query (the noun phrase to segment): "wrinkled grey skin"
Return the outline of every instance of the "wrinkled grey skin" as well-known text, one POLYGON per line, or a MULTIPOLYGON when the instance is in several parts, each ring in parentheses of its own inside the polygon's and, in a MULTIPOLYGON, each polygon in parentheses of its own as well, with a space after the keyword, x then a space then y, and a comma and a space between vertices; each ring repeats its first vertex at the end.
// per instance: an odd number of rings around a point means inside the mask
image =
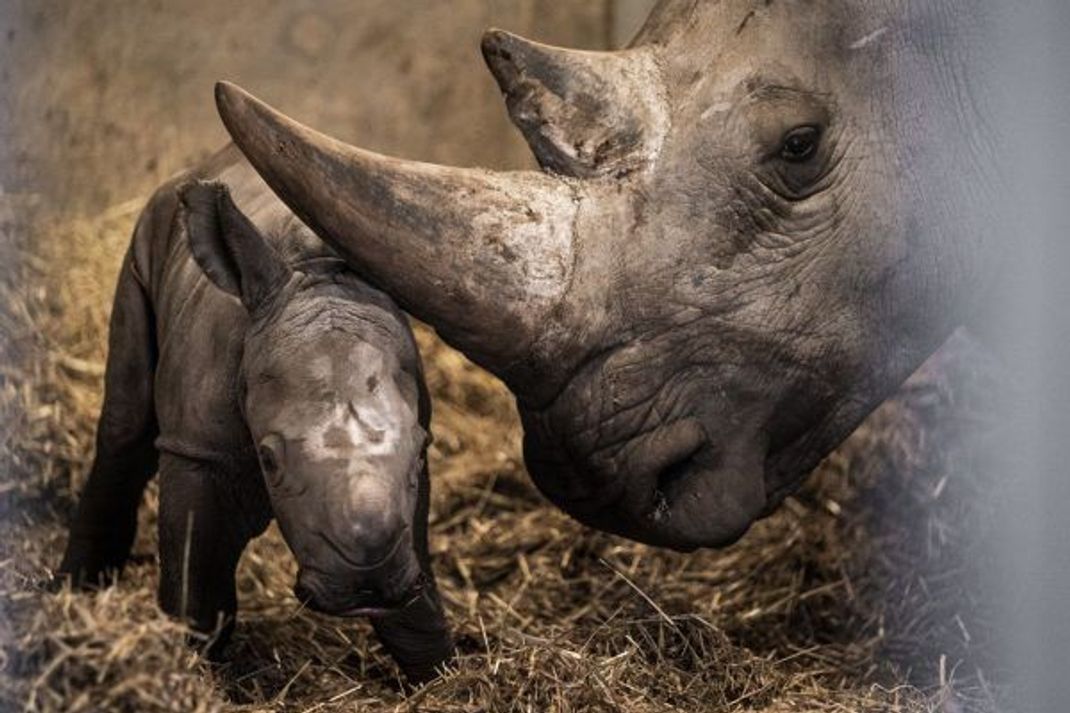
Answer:
POLYGON ((243 548, 275 518, 300 567, 295 593, 312 609, 341 616, 371 615, 377 633, 411 680, 427 679, 451 652, 450 638, 429 565, 427 548, 428 482, 425 450, 430 409, 419 357, 405 318, 386 296, 363 283, 276 199, 232 146, 193 172, 159 189, 140 218, 121 272, 111 324, 104 404, 98 430, 96 460, 81 498, 60 572, 87 586, 108 578, 126 562, 135 533, 137 507, 143 488, 159 465, 160 602, 163 609, 209 634, 223 624, 216 651, 230 634, 236 609, 234 573, 243 548))
POLYGON ((541 492, 585 524, 641 541, 683 550, 731 543, 777 504, 967 318, 993 271, 985 211, 999 203, 992 127, 986 123, 985 48, 993 43, 983 4, 953 0, 663 0, 629 50, 605 53, 553 49, 496 30, 486 34, 482 48, 517 123, 545 171, 498 173, 397 161, 333 141, 292 121, 228 83, 216 88, 220 114, 239 147, 284 201, 357 269, 513 389, 524 424, 526 463, 541 492))

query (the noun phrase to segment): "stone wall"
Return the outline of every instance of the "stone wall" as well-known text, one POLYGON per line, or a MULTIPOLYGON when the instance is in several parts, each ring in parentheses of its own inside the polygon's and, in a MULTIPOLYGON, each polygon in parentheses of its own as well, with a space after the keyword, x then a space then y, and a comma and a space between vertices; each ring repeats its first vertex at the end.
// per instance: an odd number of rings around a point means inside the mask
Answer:
POLYGON ((388 153, 432 161, 496 167, 527 165, 527 151, 508 123, 500 97, 478 51, 482 29, 497 26, 554 44, 599 49, 618 42, 636 16, 635 7, 651 0, 383 0, 139 0, 6 0, 0 10, 0 183, 4 192, 40 195, 57 215, 87 215, 149 192, 158 182, 221 145, 226 138, 212 104, 212 84, 218 77, 233 80, 297 118, 340 137, 388 153))

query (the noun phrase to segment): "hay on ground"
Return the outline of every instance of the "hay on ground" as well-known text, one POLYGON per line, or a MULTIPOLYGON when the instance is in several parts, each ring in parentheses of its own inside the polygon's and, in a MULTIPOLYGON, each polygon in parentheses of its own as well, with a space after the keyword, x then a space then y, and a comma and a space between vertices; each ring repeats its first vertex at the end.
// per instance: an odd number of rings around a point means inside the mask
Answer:
POLYGON ((728 550, 683 555, 659 551, 585 529, 543 501, 523 473, 515 412, 502 386, 419 328, 435 404, 431 541, 436 568, 460 654, 445 676, 416 692, 406 691, 365 623, 318 617, 300 610, 291 593, 294 564, 274 527, 246 553, 239 572, 240 622, 224 663, 209 665, 191 652, 182 629, 155 608, 155 496, 149 492, 134 561, 117 587, 97 593, 49 592, 46 582, 62 551, 65 523, 89 464, 103 371, 106 321, 116 273, 139 202, 119 205, 92 220, 41 227, 31 203, 6 196, 0 209, 0 261, 7 269, 0 284, 0 498, 4 516, 0 563, 0 709, 36 711, 316 711, 369 710, 486 711, 996 711, 998 690, 985 673, 983 617, 969 607, 968 497, 977 486, 957 447, 985 411, 965 395, 985 377, 962 339, 887 404, 778 512, 728 550))

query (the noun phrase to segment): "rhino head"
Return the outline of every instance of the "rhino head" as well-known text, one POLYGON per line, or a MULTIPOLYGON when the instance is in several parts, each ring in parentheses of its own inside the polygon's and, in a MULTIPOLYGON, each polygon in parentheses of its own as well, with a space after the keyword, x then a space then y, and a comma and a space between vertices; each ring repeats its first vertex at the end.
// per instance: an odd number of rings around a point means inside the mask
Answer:
POLYGON ((427 593, 426 525, 429 489, 425 455, 429 411, 418 354, 404 318, 389 302, 323 257, 292 266, 276 253, 267 236, 239 209, 223 183, 191 182, 181 190, 182 211, 190 252, 207 277, 222 290, 239 298, 249 315, 237 390, 241 411, 255 447, 272 510, 300 568, 294 593, 312 609, 343 616, 390 614, 427 593))
POLYGON ((663 0, 629 49, 612 52, 573 51, 541 45, 501 31, 487 32, 482 51, 543 171, 502 172, 449 168, 388 158, 332 140, 296 123, 230 84, 217 86, 218 109, 234 140, 280 197, 351 264, 452 344, 503 380, 515 394, 525 430, 525 457, 531 475, 544 495, 585 524, 641 541, 682 550, 729 544, 777 504, 947 337, 965 316, 968 298, 984 280, 985 236, 959 217, 966 211, 982 212, 989 195, 983 101, 968 74, 986 30, 973 12, 955 13, 948 2, 828 0, 785 2, 663 0))

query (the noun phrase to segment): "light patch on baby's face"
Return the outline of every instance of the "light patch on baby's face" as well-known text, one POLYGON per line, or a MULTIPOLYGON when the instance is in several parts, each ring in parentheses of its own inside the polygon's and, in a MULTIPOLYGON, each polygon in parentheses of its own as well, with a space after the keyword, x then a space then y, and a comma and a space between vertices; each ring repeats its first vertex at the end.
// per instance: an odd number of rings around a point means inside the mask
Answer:
POLYGON ((262 439, 269 434, 282 444, 279 478, 267 480, 281 494, 326 488, 332 498, 342 498, 355 502, 371 500, 390 507, 398 497, 398 491, 408 488, 426 436, 418 421, 415 389, 403 389, 398 382, 411 379, 399 369, 396 358, 369 345, 340 337, 319 340, 287 356, 287 363, 272 365, 273 377, 259 385, 252 378, 246 405, 253 435, 262 439))
POLYGON ((411 408, 401 395, 392 378, 384 379, 372 376, 370 380, 376 384, 376 389, 354 394, 350 391, 338 394, 338 398, 325 406, 321 418, 310 424, 303 424, 304 435, 302 446, 306 457, 313 462, 351 458, 355 452, 365 457, 388 456, 397 452, 403 441, 403 428, 411 426, 415 419, 411 408))
POLYGON ((407 443, 403 430, 410 430, 414 419, 404 418, 409 409, 398 396, 396 388, 382 386, 365 398, 331 403, 321 420, 309 426, 301 445, 303 458, 310 466, 310 470, 337 482, 333 497, 346 513, 360 512, 371 505, 386 511, 407 503, 405 492, 408 481, 399 470, 406 467, 401 463, 412 458, 414 443, 407 443))
POLYGON ((419 497, 426 433, 419 422, 419 384, 401 368, 396 355, 359 341, 344 331, 316 335, 294 348, 269 342, 266 349, 248 362, 255 371, 246 372, 246 419, 256 443, 274 514, 286 540, 302 567, 323 573, 351 572, 353 567, 372 567, 411 541, 419 497))

